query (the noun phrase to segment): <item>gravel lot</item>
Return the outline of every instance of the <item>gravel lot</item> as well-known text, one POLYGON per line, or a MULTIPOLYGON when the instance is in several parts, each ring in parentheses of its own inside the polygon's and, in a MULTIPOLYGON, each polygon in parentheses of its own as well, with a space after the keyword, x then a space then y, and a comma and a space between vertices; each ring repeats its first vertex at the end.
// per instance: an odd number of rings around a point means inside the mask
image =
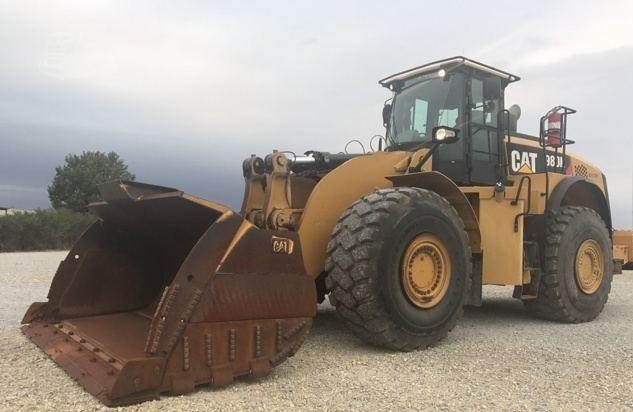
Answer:
MULTIPOLYGON (((633 271, 615 277, 610 300, 601 316, 592 323, 577 325, 556 324, 529 318, 521 303, 510 298, 512 289, 505 287, 486 287, 483 307, 469 309, 456 329, 437 347, 413 353, 391 353, 365 346, 336 321, 332 306, 322 305, 308 340, 297 355, 275 369, 269 377, 256 381, 242 380, 223 390, 204 388, 185 396, 164 398, 121 410, 285 410, 289 409, 348 410, 402 409, 477 410, 614 410, 633 409, 633 271)), ((0 254, 0 410, 108 410, 78 386, 42 352, 21 335, 18 329, 20 319, 30 302, 44 299, 57 265, 64 256, 62 252, 0 254)))

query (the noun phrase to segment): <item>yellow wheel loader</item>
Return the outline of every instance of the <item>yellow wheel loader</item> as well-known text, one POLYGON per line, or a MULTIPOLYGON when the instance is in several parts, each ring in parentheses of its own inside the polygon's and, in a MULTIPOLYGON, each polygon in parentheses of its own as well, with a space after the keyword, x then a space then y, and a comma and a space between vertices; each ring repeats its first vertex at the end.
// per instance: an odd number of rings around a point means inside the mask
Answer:
POLYGON ((204 384, 223 386, 239 376, 261 376, 298 350, 309 330, 318 303, 328 294, 340 318, 358 337, 372 345, 407 351, 426 347, 444 338, 460 318, 465 305, 481 305, 482 284, 515 285, 514 294, 536 316, 562 322, 586 322, 598 316, 607 301, 613 273, 610 208, 605 176, 595 167, 567 150, 566 122, 573 109, 557 106, 542 117, 539 137, 517 132, 518 105, 505 110, 504 89, 520 77, 463 57, 454 57, 395 74, 379 82, 394 94, 382 111, 386 132, 376 152, 364 154, 335 154, 313 151, 300 155, 276 151, 262 158, 253 155, 244 161, 245 193, 241 212, 173 189, 132 182, 114 182, 100 186, 102 201, 90 206, 100 219, 86 232, 61 263, 50 288, 48 302, 32 304, 23 318, 23 331, 89 392, 108 405, 123 405, 156 398, 162 393, 181 394, 204 384))

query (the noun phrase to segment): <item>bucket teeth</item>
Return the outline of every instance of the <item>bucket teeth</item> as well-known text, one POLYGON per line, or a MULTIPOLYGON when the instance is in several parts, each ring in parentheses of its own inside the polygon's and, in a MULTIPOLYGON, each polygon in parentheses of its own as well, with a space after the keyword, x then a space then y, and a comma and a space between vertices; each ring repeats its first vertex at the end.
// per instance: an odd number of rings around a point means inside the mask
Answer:
POLYGON ((254 351, 254 355, 255 359, 260 357, 262 352, 261 341, 261 326, 257 325, 254 329, 255 346, 254 351))
POLYGON ((281 351, 281 349, 283 341, 283 325, 281 321, 277 321, 276 324, 276 350, 277 352, 281 351))
POLYGON ((154 314, 150 329, 155 331, 155 334, 149 333, 146 341, 144 352, 151 354, 155 354, 158 346, 166 318, 159 313, 164 304, 169 292, 169 287, 165 287, 162 294, 157 307, 154 314))
MULTIPOLYGON (((167 367, 166 377, 172 368, 189 371, 187 378, 181 376, 177 379, 187 379, 198 384, 206 382, 215 387, 230 384, 236 377, 248 375, 258 377, 267 375, 271 368, 296 352, 303 342, 309 331, 312 319, 306 318, 297 319, 249 321, 220 323, 202 323, 190 324, 186 331, 186 335, 180 343, 183 356, 181 361, 171 360, 167 367), (286 325, 287 330, 278 349, 276 346, 276 332, 279 324, 286 325)), ((181 390, 189 384, 181 383, 166 389, 173 394, 185 393, 181 390)), ((169 382, 168 378, 163 382, 169 382)))
POLYGON ((276 354, 271 359, 272 366, 274 366, 280 363, 288 357, 294 355, 300 347, 307 336, 309 332, 312 321, 311 319, 306 319, 298 322, 292 327, 284 333, 282 333, 282 342, 276 354))
POLYGON ((189 357, 190 350, 189 349, 189 340, 188 336, 184 336, 183 339, 183 370, 188 371, 190 366, 189 357))
POLYGON ((205 337, 205 342, 206 356, 207 366, 210 367, 213 365, 213 338, 211 334, 206 332, 205 337))
POLYGON ((71 323, 64 322, 53 324, 38 322, 23 326, 23 333, 41 348, 81 385, 104 403, 111 406, 124 405, 158 398, 160 393, 181 394, 191 391, 198 385, 207 384, 217 387, 229 384, 236 378, 242 376, 262 377, 268 374, 272 368, 297 351, 308 333, 311 323, 309 318, 190 324, 175 349, 181 356, 165 358, 155 356, 129 361, 83 337, 82 333, 71 323), (219 345, 218 341, 223 335, 228 345, 219 345), (286 330, 279 343, 278 338, 280 328, 286 330))
POLYGON ((230 329, 229 334, 229 361, 233 361, 235 360, 236 352, 235 331, 235 329, 230 329))

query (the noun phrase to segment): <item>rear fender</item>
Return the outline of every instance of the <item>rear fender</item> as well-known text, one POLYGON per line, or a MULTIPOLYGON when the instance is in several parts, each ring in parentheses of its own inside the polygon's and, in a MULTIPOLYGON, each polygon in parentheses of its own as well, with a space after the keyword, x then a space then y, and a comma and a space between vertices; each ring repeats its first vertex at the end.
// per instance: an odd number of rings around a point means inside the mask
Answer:
MULTIPOLYGON (((552 192, 548 200, 547 206, 548 210, 555 210, 563 206, 582 206, 590 208, 594 210, 601 216, 611 234, 612 228, 612 222, 608 196, 596 185, 586 180, 585 178, 576 176, 566 178, 559 182, 552 192)), ((606 178, 604 183, 606 191, 606 178)))

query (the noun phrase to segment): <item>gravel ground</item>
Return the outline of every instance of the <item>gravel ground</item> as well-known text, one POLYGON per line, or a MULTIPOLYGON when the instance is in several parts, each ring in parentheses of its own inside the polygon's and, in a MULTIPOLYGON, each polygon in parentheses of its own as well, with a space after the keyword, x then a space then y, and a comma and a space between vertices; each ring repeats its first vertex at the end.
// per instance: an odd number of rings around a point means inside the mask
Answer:
MULTIPOLYGON (((633 271, 615 277, 609 302, 600 317, 591 323, 578 325, 556 324, 530 318, 520 303, 511 298, 511 287, 486 287, 483 307, 467 309, 465 316, 456 329, 437 347, 413 353, 392 353, 365 346, 336 321, 332 306, 322 305, 306 343, 295 356, 273 370, 271 375, 258 381, 242 380, 224 389, 202 388, 187 396, 167 397, 121 410, 304 410, 384 410, 388 409, 481 410, 633 410, 633 271)), ((65 256, 62 252, 0 254, 0 385, 0 410, 108 410, 76 384, 44 354, 21 335, 18 329, 19 321, 30 302, 44 299, 58 262, 65 256)))

